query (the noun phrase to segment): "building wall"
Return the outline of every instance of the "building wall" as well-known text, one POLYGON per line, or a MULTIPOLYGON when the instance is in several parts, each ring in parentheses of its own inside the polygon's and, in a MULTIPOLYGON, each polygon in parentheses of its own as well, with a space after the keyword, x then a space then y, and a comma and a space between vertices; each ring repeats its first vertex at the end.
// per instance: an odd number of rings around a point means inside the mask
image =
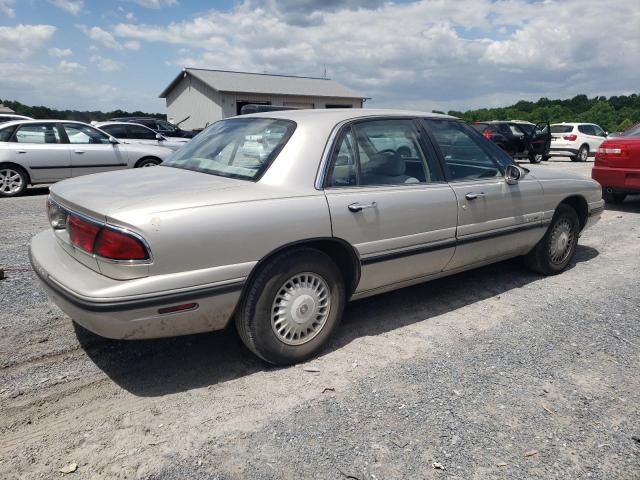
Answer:
POLYGON ((190 117, 179 125, 184 129, 199 129, 204 128, 207 124, 212 123, 222 118, 221 97, 220 93, 212 89, 202 82, 189 75, 179 82, 173 90, 169 92, 166 99, 167 111, 167 117, 170 121, 179 122, 185 118, 190 117))
POLYGON ((275 106, 288 106, 300 108, 324 108, 328 105, 342 105, 354 108, 362 108, 362 102, 360 98, 345 98, 313 97, 290 95, 227 93, 218 92, 192 76, 188 75, 179 82, 166 97, 167 118, 177 123, 187 117, 190 117, 179 125, 185 129, 199 129, 221 119, 237 115, 237 102, 268 102, 275 106))

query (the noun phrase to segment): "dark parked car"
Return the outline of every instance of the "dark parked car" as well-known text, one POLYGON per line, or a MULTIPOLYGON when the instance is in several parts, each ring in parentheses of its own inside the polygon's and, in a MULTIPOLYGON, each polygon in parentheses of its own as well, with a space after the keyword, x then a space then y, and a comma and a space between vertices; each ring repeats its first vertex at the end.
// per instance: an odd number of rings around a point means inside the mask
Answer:
POLYGON ((125 122, 141 124, 153 130, 157 133, 167 138, 193 138, 196 134, 195 132, 187 130, 183 130, 179 127, 165 120, 149 117, 122 117, 120 118, 113 118, 108 121, 117 122, 125 122))
POLYGON ((476 122, 472 126, 481 133, 486 138, 491 140, 503 149, 514 159, 528 159, 532 163, 538 163, 542 160, 547 160, 551 141, 550 127, 548 123, 542 123, 535 125, 530 123, 510 121, 491 121, 487 122, 476 122))

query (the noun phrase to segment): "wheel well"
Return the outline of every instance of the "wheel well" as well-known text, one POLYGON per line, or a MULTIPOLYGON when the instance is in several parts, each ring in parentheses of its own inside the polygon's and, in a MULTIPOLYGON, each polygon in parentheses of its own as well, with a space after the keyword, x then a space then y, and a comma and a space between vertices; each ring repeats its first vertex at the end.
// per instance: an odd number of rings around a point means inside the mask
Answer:
POLYGON ((360 279, 360 262, 359 257, 355 250, 350 244, 343 240, 334 238, 317 238, 291 243, 277 249, 271 252, 260 260, 250 274, 245 285, 249 285, 261 267, 275 256, 285 251, 302 247, 313 248, 326 254, 333 260, 344 277, 347 299, 352 295, 356 288, 360 279))
POLYGON ((587 222, 588 216, 588 205, 583 196, 575 195, 564 199, 560 204, 566 204, 572 207, 576 212, 578 216, 580 224, 580 228, 583 229, 587 222))
POLYGON ((585 148, 589 151, 590 149, 588 144, 587 143, 583 143, 580 148, 585 147, 587 147, 585 148))
POLYGON ((22 170, 25 174, 27 178, 27 184, 31 185, 31 181, 29 173, 26 168, 18 164, 10 162, 0 162, 0 168, 5 167, 14 167, 19 169, 22 170))
POLYGON ((145 156, 137 161, 134 168, 138 168, 141 163, 147 160, 154 160, 159 162, 157 163, 162 163, 162 159, 152 156, 145 156))

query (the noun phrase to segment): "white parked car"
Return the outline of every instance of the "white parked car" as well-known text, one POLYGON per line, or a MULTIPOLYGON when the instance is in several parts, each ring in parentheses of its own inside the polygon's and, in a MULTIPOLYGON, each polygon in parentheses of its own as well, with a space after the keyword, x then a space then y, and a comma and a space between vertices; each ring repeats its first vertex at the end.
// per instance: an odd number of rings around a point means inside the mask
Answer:
POLYGON ((136 143, 160 146, 168 148, 174 151, 186 144, 191 139, 185 138, 177 138, 169 139, 147 127, 140 124, 125 122, 115 122, 110 121, 106 122, 98 122, 94 125, 98 128, 124 143, 136 143))
POLYGON ((151 145, 133 144, 124 144, 102 131, 84 123, 60 120, 29 120, 8 122, 0 125, 0 197, 8 197, 20 195, 28 185, 52 183, 66 178, 121 169, 154 166, 159 164, 174 152, 170 149, 151 145))
POLYGON ((588 157, 593 157, 601 143, 606 139, 607 133, 599 125, 588 123, 561 123, 551 125, 551 133, 552 135, 549 156, 557 156, 570 157, 572 161, 587 161, 588 157))

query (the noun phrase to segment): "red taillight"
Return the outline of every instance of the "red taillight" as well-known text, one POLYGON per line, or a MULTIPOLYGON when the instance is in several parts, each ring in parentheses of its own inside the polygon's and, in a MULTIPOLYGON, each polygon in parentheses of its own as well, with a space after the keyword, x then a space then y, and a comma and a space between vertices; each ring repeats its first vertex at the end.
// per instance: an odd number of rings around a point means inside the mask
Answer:
POLYGON ((494 133, 492 130, 488 129, 483 132, 483 135, 486 139, 491 140, 492 136, 493 138, 494 133))
POLYGON ((105 227, 99 233, 95 242, 94 253, 102 257, 115 260, 146 260, 150 258, 147 250, 143 243, 136 237, 120 231, 105 227))
POLYGON ((68 226, 69 236, 72 244, 77 247, 90 253, 92 253, 94 249, 94 245, 96 237, 101 228, 100 225, 87 221, 75 215, 70 215, 68 219, 68 226))
POLYGON ((564 140, 571 141, 575 141, 577 139, 577 135, 575 134, 571 134, 569 135, 564 135, 563 138, 564 140))
POLYGON ((71 213, 68 220, 68 228, 70 240, 73 245, 91 254, 95 254, 107 259, 116 260, 148 260, 150 257, 149 252, 141 240, 130 234, 86 220, 71 213))

